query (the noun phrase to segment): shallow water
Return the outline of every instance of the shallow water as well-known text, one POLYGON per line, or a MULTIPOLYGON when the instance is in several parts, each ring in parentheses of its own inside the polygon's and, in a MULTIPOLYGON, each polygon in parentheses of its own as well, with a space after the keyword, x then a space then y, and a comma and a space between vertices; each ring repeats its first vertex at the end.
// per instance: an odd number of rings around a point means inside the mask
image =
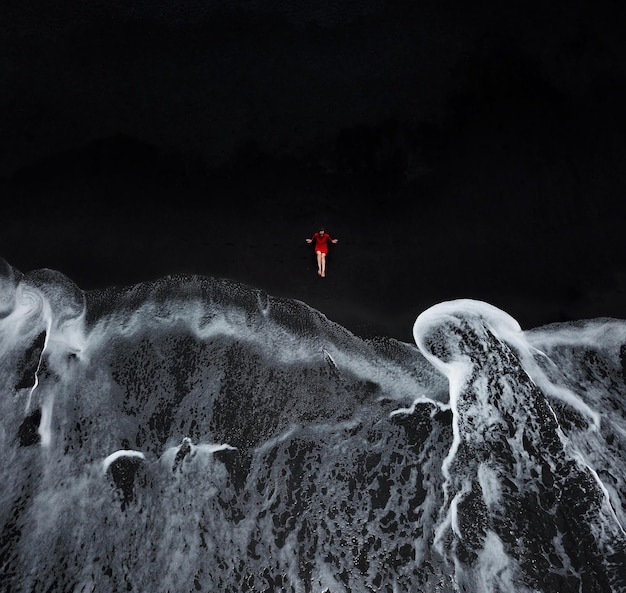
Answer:
POLYGON ((626 322, 606 319, 550 326, 524 332, 509 315, 485 303, 467 300, 440 303, 421 314, 414 325, 415 345, 388 338, 362 340, 301 301, 275 298, 252 287, 220 279, 192 276, 171 277, 130 287, 84 292, 60 273, 45 269, 24 275, 3 262, 0 284, 0 367, 2 374, 0 532, 1 586, 4 591, 288 591, 292 592, 435 591, 626 591, 624 366, 626 322))

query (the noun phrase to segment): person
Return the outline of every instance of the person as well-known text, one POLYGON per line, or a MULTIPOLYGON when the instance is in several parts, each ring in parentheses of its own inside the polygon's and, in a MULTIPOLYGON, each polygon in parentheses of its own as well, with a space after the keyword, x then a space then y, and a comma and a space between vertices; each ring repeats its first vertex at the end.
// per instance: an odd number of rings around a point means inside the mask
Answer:
POLYGON ((314 247, 317 258, 318 270, 318 275, 325 278, 326 260, 326 256, 328 252, 328 241, 334 244, 338 243, 338 239, 333 239, 330 235, 325 232, 324 228, 320 228, 313 236, 312 238, 307 238, 305 242, 310 243, 315 242, 315 247, 314 247))

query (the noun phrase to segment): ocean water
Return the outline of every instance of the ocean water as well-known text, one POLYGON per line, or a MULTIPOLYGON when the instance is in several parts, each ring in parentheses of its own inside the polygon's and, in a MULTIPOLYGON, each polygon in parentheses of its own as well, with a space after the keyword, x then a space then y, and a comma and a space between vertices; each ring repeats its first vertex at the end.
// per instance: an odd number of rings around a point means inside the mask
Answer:
POLYGON ((584 320, 523 331, 511 316, 487 303, 463 300, 442 303, 423 312, 414 322, 414 344, 387 338, 362 340, 301 301, 275 298, 250 286, 209 277, 173 276, 130 287, 84 292, 61 273, 46 269, 24 274, 0 260, 0 590, 10 592, 290 592, 294 593, 441 592, 626 592, 626 431, 625 396, 626 321, 611 319, 584 320))

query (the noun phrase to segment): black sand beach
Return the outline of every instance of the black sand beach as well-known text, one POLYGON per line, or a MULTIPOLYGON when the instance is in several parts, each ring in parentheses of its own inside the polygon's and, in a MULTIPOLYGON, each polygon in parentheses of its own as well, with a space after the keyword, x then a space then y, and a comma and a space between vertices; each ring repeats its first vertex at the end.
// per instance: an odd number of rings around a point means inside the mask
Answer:
POLYGON ((190 274, 224 277, 255 286, 273 295, 302 300, 355 333, 366 337, 385 335, 412 342, 412 325, 419 312, 440 301, 459 298, 482 299, 508 312, 526 328, 563 320, 626 315, 623 293, 626 283, 621 226, 623 206, 613 200, 615 186, 603 195, 595 188, 576 185, 575 176, 559 168, 560 153, 534 167, 528 153, 496 157, 497 147, 487 147, 483 153, 439 154, 441 160, 426 161, 427 171, 415 180, 342 171, 331 172, 297 162, 274 162, 262 159, 210 174, 180 169, 154 155, 148 148, 120 139, 82 154, 71 153, 3 184, 3 192, 8 199, 1 252, 7 261, 22 272, 44 267, 59 270, 85 290, 149 281, 165 275, 190 274), (330 249, 326 279, 318 276, 312 247, 305 242, 321 224, 340 242, 330 249), (588 190, 595 197, 586 201, 581 194, 588 190))
POLYGON ((360 335, 390 335, 410 342, 412 322, 422 310, 445 299, 479 298, 507 311, 526 328, 556 321, 626 314, 623 233, 626 187, 626 80, 623 69, 626 51, 618 25, 624 10, 615 3, 571 3, 550 10, 533 2, 516 5, 421 4, 401 9, 381 4, 289 8, 273 3, 225 8, 185 4, 185 9, 109 6, 64 7, 55 15, 47 5, 17 9, 0 20, 0 34, 13 51, 1 64, 4 93, 0 99, 0 191, 4 200, 0 256, 23 272, 44 267, 60 270, 86 290, 183 273, 222 276, 248 283, 275 295, 303 300, 360 335), (327 278, 317 277, 312 249, 304 242, 321 225, 341 240, 330 252, 327 278))

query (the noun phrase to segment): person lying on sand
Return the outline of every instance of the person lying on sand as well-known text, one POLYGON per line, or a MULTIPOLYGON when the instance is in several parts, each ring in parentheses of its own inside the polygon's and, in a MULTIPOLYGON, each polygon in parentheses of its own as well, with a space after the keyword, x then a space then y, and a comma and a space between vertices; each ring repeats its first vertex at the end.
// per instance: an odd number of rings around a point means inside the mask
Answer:
POLYGON ((306 239, 307 243, 315 242, 315 252, 317 257, 318 273, 321 277, 325 277, 326 261, 326 256, 328 252, 328 241, 334 244, 338 243, 338 239, 333 239, 329 234, 325 233, 324 228, 320 228, 311 238, 306 239))

